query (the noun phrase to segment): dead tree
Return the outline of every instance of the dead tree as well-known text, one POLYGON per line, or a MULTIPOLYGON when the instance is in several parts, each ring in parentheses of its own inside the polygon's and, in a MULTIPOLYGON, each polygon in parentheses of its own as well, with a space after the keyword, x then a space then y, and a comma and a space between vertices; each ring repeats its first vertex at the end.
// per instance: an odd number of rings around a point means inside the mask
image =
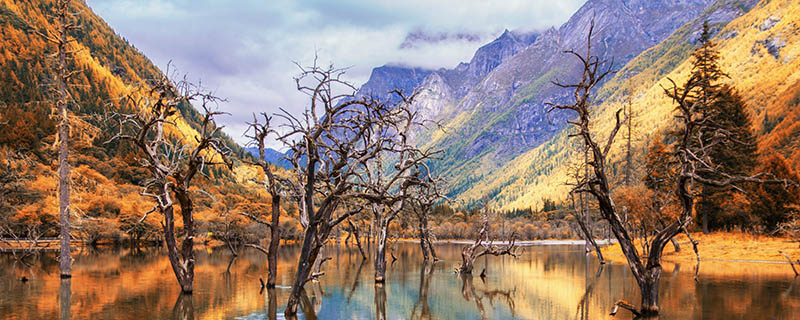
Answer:
MULTIPOLYGON (((588 212, 588 208, 583 208, 585 212, 585 216, 581 218, 580 212, 576 203, 575 198, 574 193, 570 193, 570 197, 577 216, 577 221, 580 228, 584 236, 587 243, 594 249, 597 256, 601 265, 606 262, 602 254, 602 252, 599 246, 596 242, 591 231, 589 223, 590 219, 588 212)), ((590 253, 587 250, 587 258, 590 253)))
MULTIPOLYGON (((270 241, 267 252, 268 264, 268 279, 266 285, 267 288, 274 288, 276 283, 277 273, 277 253, 280 240, 280 229, 279 225, 281 194, 281 183, 278 178, 273 172, 272 165, 266 161, 265 154, 267 137, 272 134, 278 136, 277 132, 270 126, 271 118, 266 114, 262 113, 263 123, 260 123, 258 117, 254 114, 254 121, 249 126, 248 132, 253 132, 248 137, 251 143, 256 145, 258 149, 258 160, 250 163, 261 168, 265 176, 262 182, 266 191, 270 194, 271 200, 271 222, 258 221, 270 229, 270 241)), ((253 219, 260 220, 249 214, 245 214, 253 219)))
POLYGON ((389 225, 402 211, 413 205, 412 188, 429 188, 436 180, 431 177, 426 162, 432 159, 440 151, 421 150, 408 141, 411 131, 423 126, 419 113, 410 107, 414 96, 408 97, 398 90, 391 92, 399 97, 400 102, 391 109, 391 120, 386 122, 388 125, 380 127, 374 137, 385 140, 383 148, 376 159, 367 162, 363 173, 359 178, 358 190, 362 191, 358 196, 371 204, 373 216, 373 225, 376 231, 375 260, 375 283, 385 282, 386 256, 386 246, 389 225), (384 164, 388 164, 388 170, 384 170, 384 164))
POLYGON ((367 256, 362 246, 360 238, 361 238, 358 226, 357 225, 353 223, 351 219, 347 220, 350 232, 348 236, 348 238, 352 235, 355 239, 356 244, 360 254, 362 258, 362 260, 366 260, 367 256))
POLYGON ((620 217, 612 200, 608 176, 606 172, 608 155, 615 137, 624 122, 620 115, 623 110, 618 110, 615 115, 615 124, 602 146, 596 140, 590 129, 591 114, 590 110, 592 90, 605 78, 613 72, 611 67, 605 68, 606 62, 591 53, 592 32, 594 27, 593 21, 588 33, 587 52, 584 56, 572 50, 564 52, 574 55, 581 61, 583 69, 581 80, 576 84, 567 84, 555 83, 560 87, 574 90, 575 103, 568 105, 551 104, 552 109, 571 110, 577 113, 577 119, 568 122, 579 130, 570 136, 580 138, 590 151, 591 157, 587 164, 592 168, 593 174, 577 185, 573 191, 591 194, 596 199, 602 216, 609 224, 622 249, 641 292, 641 305, 637 311, 628 304, 621 302, 616 305, 635 311, 636 315, 649 316, 658 315, 658 289, 662 269, 661 260, 664 248, 674 236, 683 231, 690 222, 693 205, 691 185, 694 181, 715 186, 733 186, 738 183, 747 182, 768 182, 757 175, 748 177, 732 176, 719 171, 708 159, 707 152, 715 143, 721 143, 726 136, 724 132, 717 132, 718 141, 708 144, 699 144, 695 142, 707 130, 716 130, 710 126, 713 121, 704 117, 698 112, 702 99, 696 99, 694 93, 699 84, 696 77, 691 77, 682 89, 673 83, 673 88, 664 91, 679 105, 677 118, 681 121, 675 148, 680 168, 677 175, 676 195, 680 201, 682 210, 678 218, 654 234, 647 245, 648 256, 640 255, 627 227, 620 217), (726 179, 721 180, 707 179, 709 172, 726 179))
POLYGON ((421 125, 418 113, 410 108, 412 98, 407 98, 400 92, 395 89, 394 94, 400 97, 402 102, 394 106, 391 112, 391 120, 377 130, 373 138, 384 140, 381 151, 376 158, 365 163, 363 174, 358 176, 356 190, 360 191, 356 196, 367 201, 371 206, 373 217, 373 223, 376 228, 377 234, 375 249, 375 283, 381 283, 385 281, 386 259, 386 248, 389 226, 398 215, 412 205, 412 199, 411 188, 430 184, 433 180, 429 173, 430 171, 425 162, 431 159, 438 152, 418 149, 407 140, 411 130, 421 125), (388 164, 388 169, 384 169, 384 164, 388 164))
POLYGON ((515 236, 513 233, 507 244, 503 245, 494 245, 489 236, 489 218, 487 213, 482 216, 482 226, 475 240, 472 245, 463 248, 461 253, 462 257, 462 264, 457 270, 458 273, 463 274, 472 274, 474 266, 474 262, 479 258, 486 255, 492 255, 496 256, 509 255, 515 258, 518 256, 515 244, 515 236))
POLYGON ((334 228, 362 209, 342 210, 347 202, 356 198, 364 190, 358 190, 358 177, 363 174, 368 162, 376 158, 386 145, 390 145, 395 137, 378 135, 379 127, 398 127, 398 110, 370 97, 354 98, 355 87, 343 80, 343 70, 330 66, 326 68, 317 66, 316 62, 311 68, 300 67, 302 73, 295 78, 298 90, 310 97, 310 103, 306 110, 299 118, 283 110, 278 116, 285 120, 285 133, 278 138, 289 148, 292 179, 287 179, 290 198, 298 202, 300 210, 300 221, 305 230, 295 278, 285 311, 286 316, 295 315, 303 290, 319 253, 334 228))
POLYGON ((70 11, 70 0, 57 0, 55 17, 56 23, 56 31, 43 35, 48 41, 56 45, 56 51, 54 55, 56 62, 56 86, 55 91, 57 96, 56 107, 56 112, 58 119, 57 142, 58 146, 59 206, 60 242, 59 264, 61 278, 70 278, 72 261, 70 249, 70 231, 71 227, 70 220, 70 192, 71 186, 69 160, 69 135, 70 129, 68 104, 71 99, 68 89, 69 78, 75 73, 68 70, 68 61, 72 52, 69 48, 70 43, 75 39, 69 39, 69 34, 77 28, 73 15, 70 11))
POLYGON ((422 251, 424 260, 428 261, 429 259, 438 260, 432 241, 434 236, 429 227, 428 222, 433 209, 437 202, 446 198, 441 194, 440 189, 445 181, 439 177, 431 177, 424 183, 416 185, 411 189, 412 203, 412 210, 417 220, 418 233, 420 246, 422 251))
POLYGON ((141 218, 140 222, 144 220, 148 214, 157 211, 164 216, 163 226, 169 261, 180 285, 183 293, 192 293, 193 285, 195 260, 193 250, 193 244, 195 233, 193 212, 194 204, 192 193, 205 191, 193 188, 192 182, 198 174, 205 175, 204 170, 210 166, 224 165, 230 169, 233 165, 228 157, 230 150, 219 137, 222 127, 216 125, 215 117, 223 113, 216 111, 210 111, 210 107, 219 103, 220 99, 208 93, 200 92, 198 87, 185 80, 174 83, 164 76, 152 81, 147 88, 139 88, 122 99, 121 103, 124 108, 137 111, 132 114, 113 113, 109 116, 117 123, 119 131, 111 140, 120 140, 132 142, 143 156, 140 160, 142 166, 150 171, 151 177, 145 184, 142 195, 151 197, 157 204, 141 218), (179 114, 178 105, 199 102, 204 112, 197 135, 183 137, 174 122, 179 114), (183 240, 179 249, 176 241, 173 198, 178 201, 183 224, 183 240))
POLYGON ((5 252, 11 252, 14 259, 23 263, 25 263, 25 259, 39 253, 41 249, 47 247, 47 243, 42 241, 41 239, 46 232, 42 232, 39 227, 34 225, 25 226, 24 236, 17 233, 14 228, 9 225, 7 226, 0 226, 0 243, 6 244, 6 248, 0 248, 0 253, 5 252))

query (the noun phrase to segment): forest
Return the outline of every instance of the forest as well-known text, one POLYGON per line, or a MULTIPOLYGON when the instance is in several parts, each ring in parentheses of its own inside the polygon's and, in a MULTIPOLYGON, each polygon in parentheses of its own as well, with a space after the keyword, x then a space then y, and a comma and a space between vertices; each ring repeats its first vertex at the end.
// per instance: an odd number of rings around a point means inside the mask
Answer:
MULTIPOLYGON (((423 257, 423 272, 442 258, 436 253, 444 243, 457 244, 456 263, 448 272, 464 275, 491 273, 488 259, 519 259, 535 240, 560 240, 576 244, 600 264, 598 278, 606 263, 623 265, 637 288, 636 294, 608 305, 615 315, 620 307, 636 317, 651 317, 667 312, 660 303, 662 270, 670 255, 691 250, 696 282, 704 259, 714 259, 717 249, 704 252, 704 245, 742 235, 783 243, 781 251, 765 253, 780 260, 788 274, 800 266, 800 177, 797 169, 795 123, 790 127, 767 113, 756 119, 748 103, 719 62, 722 58, 708 21, 703 24, 695 47, 690 51, 691 68, 686 77, 663 80, 661 94, 670 101, 669 123, 651 135, 630 101, 612 111, 613 119, 598 120, 597 88, 617 74, 619 66, 596 54, 595 21, 588 23, 583 46, 563 52, 581 67, 578 76, 565 74, 553 82, 569 101, 547 101, 547 112, 567 112, 568 144, 561 147, 573 149, 566 176, 559 176, 569 191, 558 198, 543 196, 526 208, 507 209, 493 203, 494 194, 485 194, 480 200, 451 198, 449 177, 436 169, 444 151, 414 142, 415 132, 442 125, 425 118, 414 104, 420 92, 394 89, 389 99, 357 94, 358 86, 348 81, 346 70, 314 60, 298 66, 295 89, 309 98, 301 114, 274 107, 253 115, 244 134, 249 144, 241 146, 223 132, 217 120, 228 115, 225 99, 166 66, 163 73, 95 15, 73 14, 86 4, 65 0, 0 5, 0 32, 4 39, 0 59, 0 249, 13 261, 32 266, 54 251, 61 280, 79 276, 72 269, 83 248, 158 248, 176 281, 163 286, 180 293, 176 309, 184 297, 194 293, 204 250, 222 250, 232 256, 228 268, 249 249, 267 256, 257 290, 285 287, 283 315, 310 314, 308 292, 334 268, 329 251, 332 246, 350 247, 371 264, 378 318, 385 318, 390 272, 400 252, 423 257), (266 155, 271 142, 281 144, 286 167, 268 162, 266 155), (415 250, 398 249, 398 243, 412 243, 415 250), (282 251, 293 250, 288 263, 282 251)), ((794 112, 800 105, 800 86, 782 93, 779 102, 794 112)), ((464 279, 462 295, 476 302, 485 319, 484 308, 464 279)))

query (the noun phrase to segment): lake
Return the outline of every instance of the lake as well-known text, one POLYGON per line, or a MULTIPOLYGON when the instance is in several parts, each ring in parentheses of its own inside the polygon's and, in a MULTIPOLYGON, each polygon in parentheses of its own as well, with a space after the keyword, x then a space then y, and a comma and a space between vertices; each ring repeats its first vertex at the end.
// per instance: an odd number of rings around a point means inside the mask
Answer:
MULTIPOLYGON (((325 248, 324 255, 333 258, 324 264, 325 275, 317 282, 308 282, 303 319, 607 319, 615 301, 622 299, 638 305, 638 290, 626 264, 612 263, 601 268, 595 257, 586 258, 582 246, 568 245, 528 246, 517 259, 506 257, 479 258, 474 278, 452 273, 460 260, 461 244, 439 244, 436 249, 442 260, 434 264, 423 264, 417 243, 399 243, 395 246, 398 260, 387 269, 387 283, 381 287, 374 286, 372 260, 363 263, 356 248, 333 245, 325 248), (488 274, 484 280, 478 276, 485 267, 488 274)), ((8 255, 0 255, 0 319, 280 319, 289 293, 287 286, 292 282, 299 245, 282 246, 277 289, 260 291, 259 277, 266 279, 266 257, 258 251, 246 249, 231 263, 231 253, 224 248, 198 250, 194 295, 182 296, 164 251, 159 249, 85 249, 74 253, 73 279, 61 282, 54 254, 44 254, 30 261, 28 266, 16 262, 8 255)), ((661 319, 800 319, 800 279, 794 279, 789 265, 724 262, 703 262, 698 281, 694 280, 694 265, 665 264, 661 287, 661 319)), ((630 312, 622 310, 614 319, 631 319, 630 312)))

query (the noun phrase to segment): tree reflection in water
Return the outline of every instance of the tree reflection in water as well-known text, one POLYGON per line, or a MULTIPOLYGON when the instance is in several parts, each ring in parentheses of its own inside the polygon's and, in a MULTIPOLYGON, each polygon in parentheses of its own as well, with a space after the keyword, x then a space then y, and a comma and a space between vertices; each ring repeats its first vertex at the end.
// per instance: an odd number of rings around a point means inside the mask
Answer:
POLYGON ((515 317, 515 304, 513 296, 517 288, 510 290, 505 290, 495 289, 491 290, 485 289, 480 289, 476 290, 473 283, 473 276, 470 274, 460 274, 462 282, 462 287, 461 291, 463 298, 467 301, 474 301, 482 319, 487 319, 487 315, 484 307, 483 300, 486 298, 491 306, 494 307, 496 299, 503 299, 508 306, 512 317, 515 317))
POLYGON ((194 306, 192 296, 191 294, 186 294, 183 293, 179 294, 174 306, 173 311, 173 319, 180 320, 184 320, 195 319, 194 312, 194 306))
POLYGON ((270 320, 277 320, 277 304, 278 306, 277 298, 278 300, 276 289, 274 288, 268 288, 266 296, 268 300, 266 304, 267 306, 267 318, 270 320))
POLYGON ((361 273, 363 266, 367 263, 367 259, 363 259, 359 265, 354 277, 353 284, 347 298, 347 303, 349 304, 352 297, 354 293, 359 285, 359 281, 361 273))
POLYGON ((429 304, 428 296, 431 277, 434 271, 435 259, 433 262, 423 261, 420 270, 420 285, 418 299, 412 310, 411 319, 432 319, 429 304))
POLYGON ((590 309, 589 302, 593 291, 603 272, 605 264, 600 264, 596 273, 594 277, 590 279, 590 264, 591 256, 589 252, 586 256, 585 280, 586 288, 584 293, 576 309, 576 314, 575 318, 578 319, 585 320, 593 318, 590 313, 590 309))
POLYGON ((60 319, 65 320, 69 320, 71 315, 71 281, 70 277, 65 279, 61 279, 60 290, 60 319))
POLYGON ((376 315, 375 319, 380 320, 386 320, 386 293, 385 288, 383 283, 375 283, 374 287, 375 289, 375 293, 374 298, 376 315))

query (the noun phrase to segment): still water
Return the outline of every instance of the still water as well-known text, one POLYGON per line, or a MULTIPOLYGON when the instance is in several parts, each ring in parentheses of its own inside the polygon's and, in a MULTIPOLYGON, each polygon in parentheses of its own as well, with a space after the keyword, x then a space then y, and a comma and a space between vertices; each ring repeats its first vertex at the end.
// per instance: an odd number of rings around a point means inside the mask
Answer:
MULTIPOLYGON (((638 304, 637 287, 626 265, 612 263, 601 268, 596 259, 586 257, 581 246, 526 246, 520 258, 498 257, 481 258, 476 265, 476 277, 464 277, 452 273, 459 262, 461 245, 445 244, 436 246, 442 260, 434 264, 423 264, 418 245, 411 243, 397 243, 395 254, 399 259, 388 269, 386 286, 376 287, 373 283, 372 262, 363 263, 357 249, 335 245, 325 248, 324 255, 333 258, 322 267, 326 274, 319 281, 308 283, 302 319, 608 319, 613 302, 622 299, 638 304), (488 274, 484 280, 477 276, 485 267, 488 274)), ((58 265, 52 256, 42 256, 30 262, 30 267, 16 262, 8 256, 0 256, 0 319, 280 319, 289 293, 286 287, 260 292, 259 277, 265 277, 266 257, 258 251, 246 250, 231 262, 231 254, 224 248, 198 250, 194 295, 182 296, 164 251, 158 250, 105 249, 76 253, 72 280, 62 282, 58 275, 58 265), (24 275, 29 281, 19 281, 24 275)), ((703 262, 698 281, 694 281, 694 265, 666 264, 661 287, 662 319, 800 319, 800 279, 795 280, 788 265, 717 262, 703 262)), ((280 256, 278 285, 290 285, 299 246, 284 246, 280 256)), ((622 309, 615 319, 631 319, 631 314, 622 309)))

